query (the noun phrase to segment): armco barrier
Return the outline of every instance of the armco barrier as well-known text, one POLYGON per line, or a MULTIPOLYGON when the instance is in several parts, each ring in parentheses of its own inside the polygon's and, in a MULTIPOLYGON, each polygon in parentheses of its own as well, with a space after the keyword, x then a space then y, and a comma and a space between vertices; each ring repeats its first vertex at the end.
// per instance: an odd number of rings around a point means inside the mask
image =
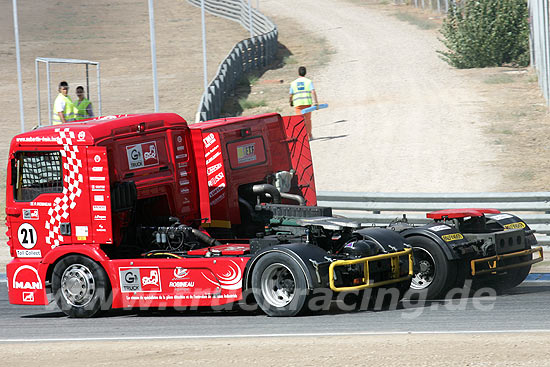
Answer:
POLYGON ((426 217, 427 212, 444 209, 461 208, 492 208, 518 215, 536 232, 537 239, 541 244, 550 245, 550 192, 478 193, 367 193, 345 192, 317 192, 318 205, 332 207, 334 215, 339 215, 359 220, 366 225, 386 225, 397 219, 401 219, 405 213, 408 222, 412 224, 423 224, 429 221, 426 217))
MULTIPOLYGON (((219 66, 216 75, 203 94, 198 110, 196 121, 203 121, 218 118, 225 100, 226 94, 234 90, 236 85, 246 72, 268 66, 274 60, 278 46, 278 33, 276 25, 259 11, 253 8, 249 14, 248 1, 238 0, 204 0, 206 11, 214 15, 226 18, 240 23, 245 29, 250 30, 253 36, 237 43, 229 54, 219 66)), ((201 7, 201 0, 187 0, 191 5, 201 7)))

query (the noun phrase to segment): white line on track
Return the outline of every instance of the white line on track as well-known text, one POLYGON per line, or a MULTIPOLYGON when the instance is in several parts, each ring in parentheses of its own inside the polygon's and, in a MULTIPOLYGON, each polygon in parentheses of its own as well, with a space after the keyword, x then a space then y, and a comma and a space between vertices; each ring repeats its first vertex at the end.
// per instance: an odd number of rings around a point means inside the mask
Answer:
POLYGON ((232 335, 192 335, 170 336, 147 336, 125 337, 102 337, 80 338, 60 338, 26 339, 0 339, 0 343, 29 342, 55 342, 78 341, 129 341, 152 340, 204 339, 226 339, 249 338, 264 338, 287 337, 320 337, 343 336, 372 336, 395 335, 431 335, 454 334, 494 334, 517 333, 550 333, 550 329, 536 329, 532 330, 470 330, 440 331, 426 331, 418 332, 410 331, 364 332, 334 333, 307 333, 285 334, 254 334, 232 335))

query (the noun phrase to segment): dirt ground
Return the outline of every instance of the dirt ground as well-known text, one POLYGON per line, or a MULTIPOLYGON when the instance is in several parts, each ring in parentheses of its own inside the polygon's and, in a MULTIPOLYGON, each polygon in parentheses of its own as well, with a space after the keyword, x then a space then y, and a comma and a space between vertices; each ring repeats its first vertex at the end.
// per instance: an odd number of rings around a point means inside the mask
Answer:
POLYGON ((29 366, 37 364, 45 367, 88 365, 92 357, 94 366, 118 366, 122 365, 143 366, 204 366, 208 365, 241 366, 245 365, 264 366, 326 366, 330 365, 345 366, 373 365, 380 366, 468 366, 472 367, 509 366, 547 366, 550 359, 549 333, 516 333, 512 334, 413 334, 390 335, 321 337, 267 337, 255 338, 155 340, 98 342, 88 341, 65 343, 18 343, 0 344, 0 355, 6 366, 29 366), (214 355, 224 361, 213 363, 214 355))

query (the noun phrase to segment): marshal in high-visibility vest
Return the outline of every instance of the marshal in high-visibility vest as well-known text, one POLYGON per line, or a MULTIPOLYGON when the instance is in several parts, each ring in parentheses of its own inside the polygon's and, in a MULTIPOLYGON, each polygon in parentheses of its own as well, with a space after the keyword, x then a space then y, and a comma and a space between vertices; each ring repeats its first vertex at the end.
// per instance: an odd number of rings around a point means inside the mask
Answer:
POLYGON ((75 103, 75 111, 74 109, 75 116, 75 120, 82 120, 87 119, 93 117, 92 105, 90 101, 84 97, 84 89, 81 85, 76 88, 76 92, 78 99, 75 103))
POLYGON ((55 125, 62 124, 62 123, 74 121, 74 113, 75 107, 73 102, 68 95, 68 89, 69 91, 68 82, 62 81, 59 85, 59 93, 54 102, 54 105, 52 119, 52 124, 55 125))
MULTIPOLYGON (((301 111, 309 107, 313 104, 318 105, 316 92, 312 81, 305 77, 306 73, 306 69, 304 66, 300 66, 298 70, 299 77, 291 83, 289 92, 290 96, 289 98, 290 106, 294 106, 297 115, 301 115, 301 111)), ((312 139, 312 133, 311 112, 303 114, 305 127, 310 140, 312 139)))
POLYGON ((291 83, 290 89, 290 93, 292 96, 292 105, 296 107, 297 106, 312 105, 312 91, 314 90, 312 81, 309 79, 304 77, 300 77, 291 83))

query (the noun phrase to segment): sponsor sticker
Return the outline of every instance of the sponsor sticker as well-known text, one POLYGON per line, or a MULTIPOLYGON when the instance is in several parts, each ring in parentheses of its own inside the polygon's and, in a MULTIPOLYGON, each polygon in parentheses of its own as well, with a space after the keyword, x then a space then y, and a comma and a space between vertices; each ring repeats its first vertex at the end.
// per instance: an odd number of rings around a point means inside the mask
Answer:
POLYGON ((185 153, 177 155, 176 156, 175 158, 178 159, 186 159, 188 155, 185 153))
POLYGON ((213 165, 209 167, 208 167, 207 171, 207 175, 211 175, 217 171, 222 167, 222 165, 221 163, 217 163, 213 165))
POLYGON ((32 292, 22 292, 22 301, 27 303, 31 303, 34 302, 34 293, 32 292))
POLYGON ((206 164, 207 166, 218 157, 221 155, 221 152, 219 151, 211 157, 207 159, 206 164))
POLYGON ((80 141, 84 141, 86 136, 86 135, 85 131, 80 131, 77 136, 77 140, 80 141))
POLYGON ((245 145, 239 146, 237 148, 237 155, 238 163, 240 164, 252 161, 255 161, 257 158, 255 152, 255 143, 250 143, 245 145))
POLYGON ((189 180, 183 179, 185 180, 180 180, 179 183, 180 186, 184 186, 189 184, 190 183, 189 180))
POLYGON ((75 235, 78 237, 87 237, 89 232, 88 227, 89 226, 75 226, 75 235))
POLYGON ((23 209, 22 211, 22 215, 24 220, 39 220, 39 213, 38 209, 23 209))
POLYGON ((105 181, 106 179, 106 177, 90 176, 89 180, 92 181, 105 181))
POLYGON ((94 162, 99 163, 101 160, 101 156, 99 155, 95 155, 94 158, 94 162))
POLYGON ((105 191, 106 187, 105 185, 91 185, 91 190, 96 192, 101 191, 105 191))
POLYGON ((430 227, 430 230, 437 232, 440 231, 449 230, 452 228, 446 225, 438 225, 436 226, 430 227))
POLYGON ((497 221, 506 219, 513 218, 513 216, 509 214, 500 214, 492 216, 489 218, 497 221))
POLYGON ((106 200, 105 199, 104 195, 94 195, 94 201, 98 202, 102 202, 106 200))
POLYGON ((181 145, 183 146, 178 146, 177 149, 177 151, 185 151, 185 146, 181 145))
POLYGON ((20 249, 16 250, 17 257, 22 258, 40 258, 42 257, 41 252, 41 250, 30 250, 24 249, 26 250, 18 250, 20 249))
POLYGON ((160 271, 158 267, 121 268, 119 268, 119 273, 121 286, 121 290, 123 293, 134 292, 161 292, 161 288, 160 271))
POLYGON ((129 169, 136 169, 155 165, 159 164, 158 149, 155 141, 150 142, 131 145, 126 147, 128 163, 129 169))
POLYGON ((106 211, 107 209, 105 205, 93 205, 92 210, 95 211, 106 211))
POLYGON ((210 134, 203 138, 203 140, 205 148, 209 148, 212 144, 216 142, 216 139, 213 133, 210 133, 210 134))
POLYGON ((504 225, 504 229, 506 230, 511 229, 522 229, 526 227, 526 224, 523 222, 514 222, 516 223, 512 223, 504 225))
POLYGON ((93 167, 92 168, 92 172, 103 172, 103 167, 99 166, 100 167, 95 166, 93 167))
POLYGON ((107 220, 107 216, 105 215, 101 215, 97 214, 94 216, 94 220, 101 221, 105 221, 107 220))
POLYGON ((186 177, 188 174, 186 170, 183 170, 179 172, 181 178, 182 177, 186 177))
POLYGON ((216 184, 224 178, 224 174, 225 173, 221 172, 214 177, 208 181, 208 187, 217 187, 217 185, 216 184))
POLYGON ((460 240, 464 238, 462 234, 458 233, 452 233, 454 234, 449 234, 441 236, 444 241, 449 242, 457 240, 460 240))

